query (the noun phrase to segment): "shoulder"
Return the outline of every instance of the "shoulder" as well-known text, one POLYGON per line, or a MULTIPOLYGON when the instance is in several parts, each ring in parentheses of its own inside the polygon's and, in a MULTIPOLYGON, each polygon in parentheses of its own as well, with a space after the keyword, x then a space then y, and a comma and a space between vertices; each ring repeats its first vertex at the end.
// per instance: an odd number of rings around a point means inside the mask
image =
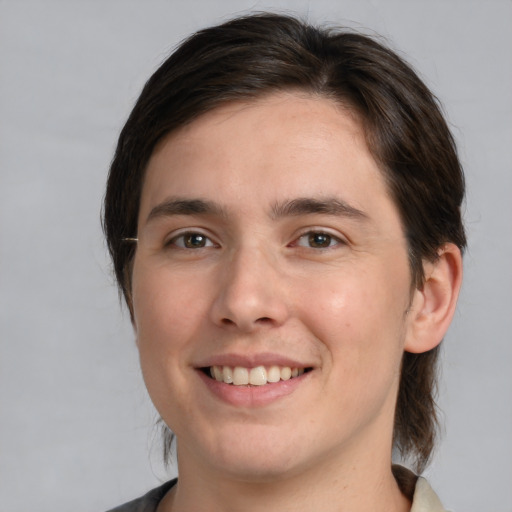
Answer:
POLYGON ((148 492, 148 493, 141 497, 109 510, 108 512, 155 512, 158 505, 169 489, 175 485, 177 479, 174 479, 148 492))

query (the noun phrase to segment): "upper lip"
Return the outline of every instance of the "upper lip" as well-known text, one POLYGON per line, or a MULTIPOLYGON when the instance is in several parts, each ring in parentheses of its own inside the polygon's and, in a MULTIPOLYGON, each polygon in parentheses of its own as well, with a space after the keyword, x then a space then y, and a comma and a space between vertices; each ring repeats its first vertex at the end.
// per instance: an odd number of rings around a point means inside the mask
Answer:
POLYGON ((195 367, 202 368, 216 366, 223 366, 252 368, 260 366, 277 366, 295 368, 308 368, 314 365, 302 362, 284 355, 266 352, 255 354, 244 354, 230 353, 213 355, 199 362, 195 367))

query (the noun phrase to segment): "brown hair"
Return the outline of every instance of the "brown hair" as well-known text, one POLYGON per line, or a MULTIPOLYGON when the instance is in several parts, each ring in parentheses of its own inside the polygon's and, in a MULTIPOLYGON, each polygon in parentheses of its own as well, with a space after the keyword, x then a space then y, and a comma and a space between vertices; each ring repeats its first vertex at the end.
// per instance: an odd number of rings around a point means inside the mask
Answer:
MULTIPOLYGON (((136 236, 138 210, 146 165, 156 145, 164 136, 190 122, 202 114, 230 101, 255 98, 274 91, 295 89, 328 98, 349 107, 359 116, 364 128, 368 146, 384 175, 391 195, 398 208, 407 240, 413 287, 423 286, 423 260, 435 260, 439 249, 445 242, 453 242, 462 250, 466 243, 460 208, 464 197, 464 179, 454 142, 436 99, 407 63, 374 38, 350 31, 314 27, 293 17, 264 13, 234 19, 221 25, 200 31, 184 41, 148 80, 120 135, 115 155, 110 170, 105 199, 103 224, 119 287, 131 311, 131 268, 135 247, 122 239, 136 236)), ((437 425, 435 400, 436 369, 439 347, 422 354, 404 353, 394 428, 394 445, 404 457, 409 457, 419 472, 425 467, 433 450, 437 425)))

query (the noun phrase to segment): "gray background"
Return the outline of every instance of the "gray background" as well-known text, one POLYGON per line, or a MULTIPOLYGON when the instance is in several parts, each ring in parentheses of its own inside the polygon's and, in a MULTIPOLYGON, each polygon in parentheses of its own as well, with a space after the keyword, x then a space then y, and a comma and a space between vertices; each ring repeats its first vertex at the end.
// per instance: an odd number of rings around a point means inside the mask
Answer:
POLYGON ((145 80, 174 45, 192 31, 248 9, 287 9, 309 15, 310 19, 365 27, 387 36, 393 45, 403 51, 444 103, 466 169, 468 186, 466 217, 470 246, 466 259, 465 283, 456 319, 446 339, 440 404, 446 416, 444 440, 427 474, 448 508, 459 512, 512 511, 512 168, 512 2, 504 0, 401 1, 339 0, 254 2, 242 1, 44 1, 0 1, 0 510, 8 512, 33 511, 100 511, 140 494, 167 476, 159 460, 158 432, 153 426, 156 417, 144 391, 127 314, 120 310, 99 225, 99 214, 106 173, 118 132, 145 80))

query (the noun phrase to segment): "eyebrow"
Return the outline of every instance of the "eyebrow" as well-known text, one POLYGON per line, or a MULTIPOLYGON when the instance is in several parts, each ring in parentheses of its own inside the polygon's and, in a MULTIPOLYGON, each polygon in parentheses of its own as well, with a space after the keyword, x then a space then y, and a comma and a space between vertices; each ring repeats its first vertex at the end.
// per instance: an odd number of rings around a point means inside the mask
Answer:
MULTIPOLYGON (((297 198, 290 200, 276 203, 272 206, 270 214, 271 218, 276 219, 295 216, 317 214, 324 214, 336 216, 342 216, 358 220, 368 220, 368 215, 362 211, 337 198, 328 198, 324 199, 310 198, 297 198)), ((200 199, 169 198, 154 207, 149 214, 147 218, 147 222, 157 218, 178 215, 215 215, 225 217, 227 216, 225 209, 217 203, 208 200, 200 199)))
POLYGON ((324 214, 336 216, 342 216, 358 220, 366 220, 369 218, 367 214, 342 200, 335 198, 315 199, 317 198, 298 198, 288 201, 274 204, 271 211, 272 217, 276 218, 314 214, 324 214))
POLYGON ((156 218, 177 215, 212 214, 221 216, 225 216, 225 210, 219 205, 211 201, 200 199, 188 199, 170 198, 157 205, 152 209, 147 218, 147 222, 156 218))

